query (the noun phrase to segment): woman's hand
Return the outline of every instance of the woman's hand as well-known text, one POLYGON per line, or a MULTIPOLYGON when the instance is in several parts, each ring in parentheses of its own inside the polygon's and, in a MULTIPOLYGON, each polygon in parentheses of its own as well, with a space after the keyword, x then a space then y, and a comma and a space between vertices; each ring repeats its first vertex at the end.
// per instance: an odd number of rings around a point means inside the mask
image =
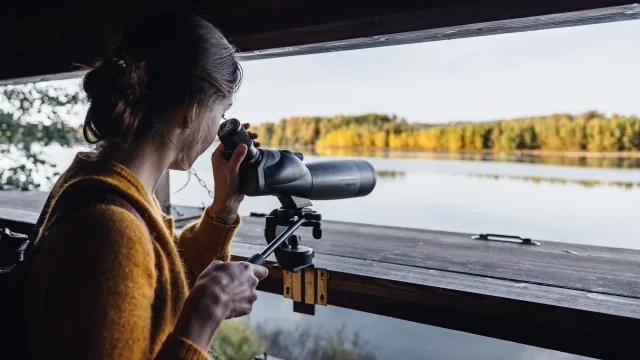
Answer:
MULTIPOLYGON (((214 200, 212 209, 217 216, 234 221, 240 205, 245 196, 238 194, 239 182, 239 168, 247 152, 247 147, 243 144, 239 145, 235 150, 230 160, 225 160, 223 156, 224 147, 221 143, 214 152, 211 158, 214 178, 214 200)), ((258 138, 257 134, 248 131, 249 136, 254 140, 258 138)), ((242 125, 248 130, 250 126, 249 122, 242 125)), ((261 143, 254 141, 254 146, 259 147, 261 143)))
POLYGON ((264 267, 244 262, 225 262, 215 261, 210 264, 197 279, 192 290, 184 304, 177 324, 174 330, 176 334, 190 340, 204 350, 208 349, 215 333, 224 319, 247 315, 251 312, 253 303, 257 300, 256 285, 268 275, 268 270, 264 267))

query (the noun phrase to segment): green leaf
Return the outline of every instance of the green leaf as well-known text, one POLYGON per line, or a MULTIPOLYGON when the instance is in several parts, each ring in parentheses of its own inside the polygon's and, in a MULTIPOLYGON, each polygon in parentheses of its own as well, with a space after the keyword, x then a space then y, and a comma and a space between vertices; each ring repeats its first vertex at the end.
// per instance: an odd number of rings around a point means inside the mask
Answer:
MULTIPOLYGON (((0 153, 15 163, 12 167, 0 169, 0 184, 13 185, 23 189, 32 189, 39 188, 42 184, 36 179, 36 175, 41 172, 49 174, 55 166, 41 157, 41 151, 33 148, 39 148, 54 144, 58 144, 64 147, 70 147, 81 142, 80 131, 64 123, 63 116, 76 116, 86 102, 86 98, 80 93, 80 88, 70 91, 65 88, 57 87, 45 84, 33 84, 29 84, 0 87, 0 119, 0 153), (41 120, 43 116, 47 120, 41 120)), ((51 182, 51 176, 45 174, 44 178, 51 182)), ((54 172, 53 177, 59 176, 59 172, 54 172)))

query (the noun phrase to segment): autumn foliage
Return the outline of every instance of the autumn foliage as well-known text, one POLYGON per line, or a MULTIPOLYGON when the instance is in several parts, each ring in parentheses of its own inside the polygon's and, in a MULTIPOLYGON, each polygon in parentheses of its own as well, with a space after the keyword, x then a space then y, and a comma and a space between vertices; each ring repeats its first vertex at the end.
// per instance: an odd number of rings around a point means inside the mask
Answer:
POLYGON ((294 117, 280 120, 277 124, 269 123, 262 124, 255 130, 260 134, 262 142, 269 146, 361 147, 418 149, 434 151, 483 150, 549 150, 556 151, 631 152, 640 150, 640 119, 635 116, 606 115, 592 111, 578 115, 562 114, 486 122, 462 123, 454 123, 443 125, 412 124, 395 116, 372 114, 353 116, 315 117, 294 117))

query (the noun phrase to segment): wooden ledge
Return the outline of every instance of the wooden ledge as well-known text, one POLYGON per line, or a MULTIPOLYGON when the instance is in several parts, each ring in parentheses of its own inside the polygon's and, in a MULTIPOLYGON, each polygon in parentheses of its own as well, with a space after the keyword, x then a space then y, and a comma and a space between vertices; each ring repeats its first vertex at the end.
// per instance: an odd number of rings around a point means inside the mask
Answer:
MULTIPOLYGON (((299 230, 303 243, 317 249, 315 264, 329 271, 328 293, 330 305, 487 336, 510 341, 598 358, 624 358, 640 350, 640 343, 636 340, 640 330, 640 251, 542 241, 542 246, 534 246, 474 240, 467 234, 324 221, 324 239, 313 240, 308 229, 299 230)), ((35 220, 47 194, 36 192, 0 191, 0 225, 21 226, 28 229, 35 220)), ((234 260, 243 260, 260 251, 266 244, 263 237, 264 217, 245 217, 231 248, 234 260)), ((279 269, 271 268, 269 277, 261 283, 260 290, 282 295, 282 275, 279 269)), ((179 227, 198 218, 203 209, 177 206, 173 209, 179 227)))

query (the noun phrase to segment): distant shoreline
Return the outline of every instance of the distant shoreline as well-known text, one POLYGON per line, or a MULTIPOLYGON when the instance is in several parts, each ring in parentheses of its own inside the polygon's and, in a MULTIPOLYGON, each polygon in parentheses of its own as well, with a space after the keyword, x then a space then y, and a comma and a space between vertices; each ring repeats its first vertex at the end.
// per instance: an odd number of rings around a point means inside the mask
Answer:
POLYGON ((420 148, 393 148, 361 147, 311 146, 307 148, 319 152, 335 150, 342 151, 367 152, 384 152, 407 153, 418 153, 449 154, 472 155, 500 155, 523 156, 548 156, 572 158, 628 158, 633 159, 640 158, 640 152, 603 152, 581 151, 566 151, 544 150, 491 150, 489 149, 453 151, 449 150, 427 150, 420 148))

